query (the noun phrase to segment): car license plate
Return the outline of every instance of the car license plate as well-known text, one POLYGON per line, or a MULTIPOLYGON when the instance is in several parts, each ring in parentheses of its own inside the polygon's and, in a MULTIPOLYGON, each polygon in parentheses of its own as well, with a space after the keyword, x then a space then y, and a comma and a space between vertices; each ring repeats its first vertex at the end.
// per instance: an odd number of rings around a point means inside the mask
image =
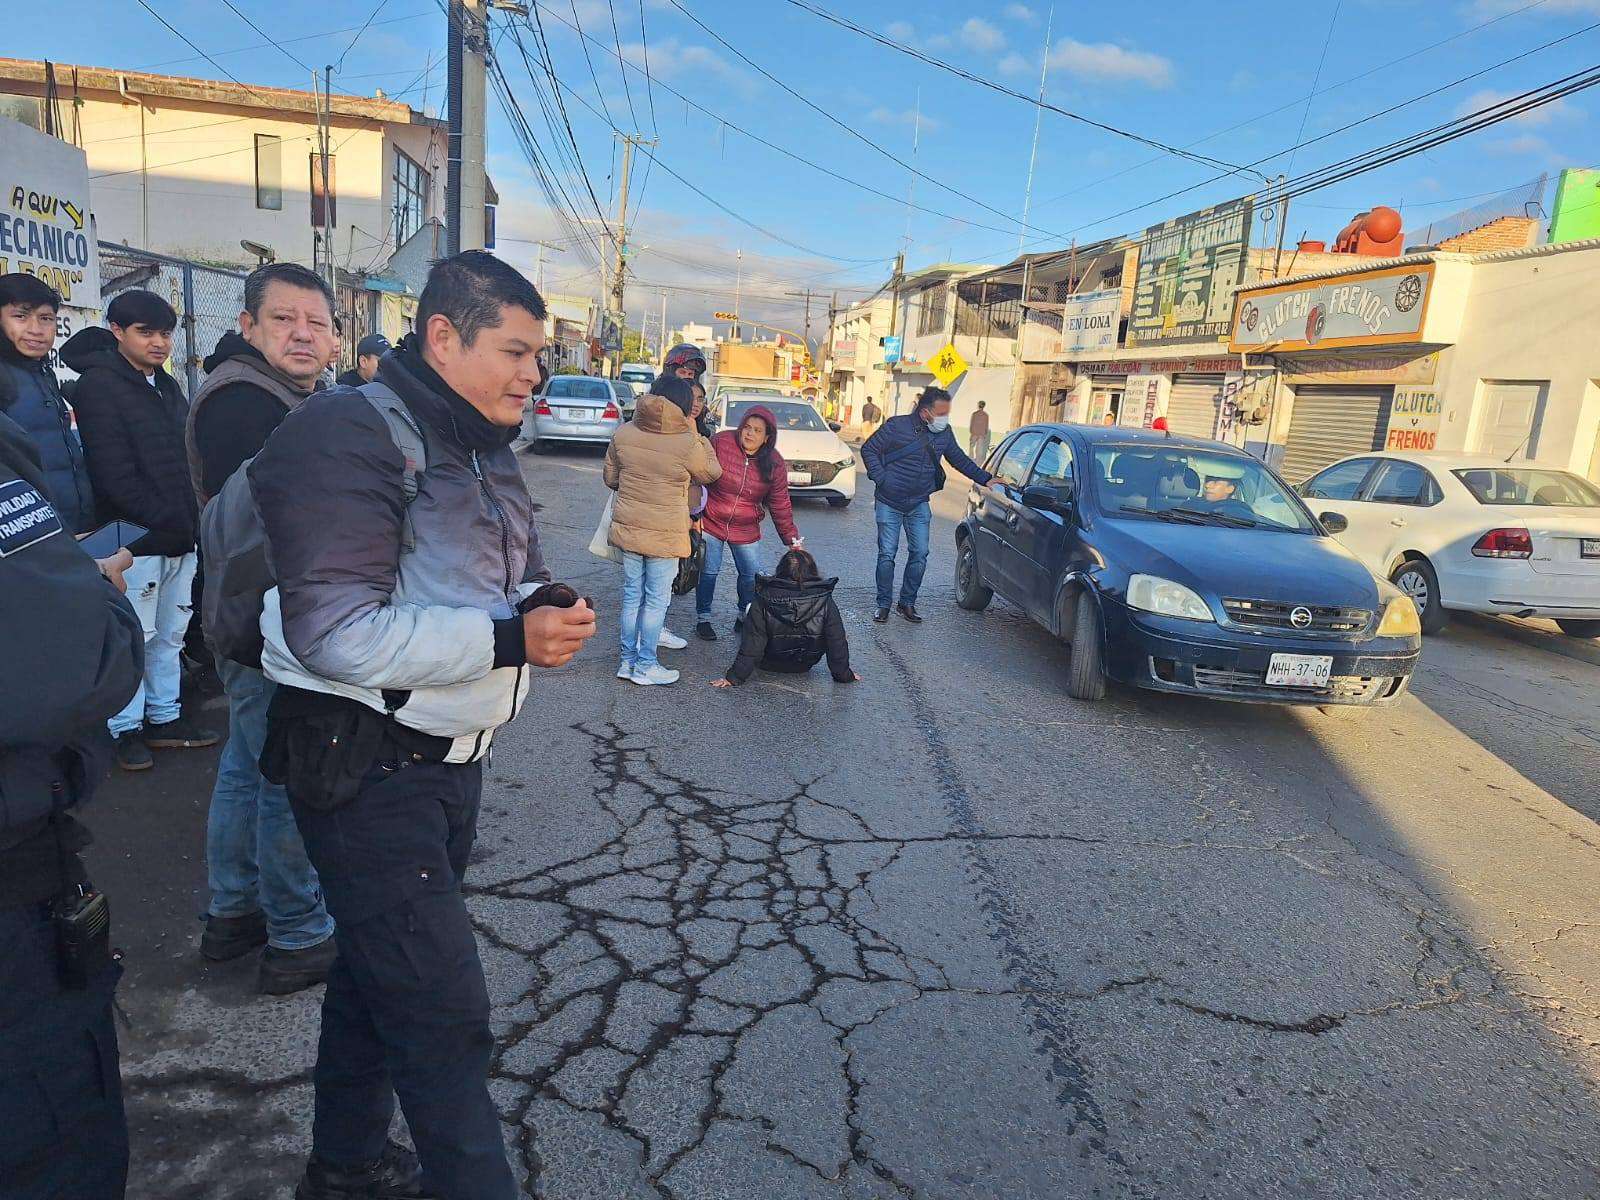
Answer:
POLYGON ((595 411, 587 408, 567 408, 563 410, 563 418, 569 421, 588 421, 593 415, 595 411))
POLYGON ((1265 679, 1266 685, 1288 687, 1326 687, 1330 683, 1333 658, 1329 656, 1275 653, 1271 657, 1265 679))
POLYGON ((1583 538, 1580 543, 1581 547, 1581 558, 1600 559, 1600 538, 1583 538))
POLYGON ((788 473, 788 482, 791 486, 796 485, 811 485, 813 477, 811 472, 794 472, 792 471, 788 473))

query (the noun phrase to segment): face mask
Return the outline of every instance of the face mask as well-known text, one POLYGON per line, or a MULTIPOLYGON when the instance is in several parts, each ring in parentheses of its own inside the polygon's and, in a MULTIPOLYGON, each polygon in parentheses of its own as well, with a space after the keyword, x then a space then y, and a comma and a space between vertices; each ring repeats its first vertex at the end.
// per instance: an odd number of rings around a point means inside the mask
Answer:
POLYGON ((949 417, 936 417, 929 421, 929 429, 934 432, 941 432, 948 428, 949 424, 949 417))

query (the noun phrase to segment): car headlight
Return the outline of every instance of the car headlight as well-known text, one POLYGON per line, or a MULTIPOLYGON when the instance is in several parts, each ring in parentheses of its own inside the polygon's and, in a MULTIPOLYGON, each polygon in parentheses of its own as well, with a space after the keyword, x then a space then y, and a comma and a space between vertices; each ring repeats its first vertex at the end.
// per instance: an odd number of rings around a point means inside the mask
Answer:
POLYGON ((1199 621, 1213 622, 1215 618, 1208 605, 1195 591, 1183 585, 1161 577, 1144 574, 1135 574, 1130 577, 1127 593, 1127 604, 1132 608, 1157 614, 1199 621))
POLYGON ((856 465, 853 456, 842 459, 833 464, 837 468, 842 470, 856 465))
POLYGON ((1377 636, 1400 637, 1421 635, 1420 619, 1414 602, 1407 596, 1402 594, 1394 597, 1388 601, 1378 626, 1377 636))

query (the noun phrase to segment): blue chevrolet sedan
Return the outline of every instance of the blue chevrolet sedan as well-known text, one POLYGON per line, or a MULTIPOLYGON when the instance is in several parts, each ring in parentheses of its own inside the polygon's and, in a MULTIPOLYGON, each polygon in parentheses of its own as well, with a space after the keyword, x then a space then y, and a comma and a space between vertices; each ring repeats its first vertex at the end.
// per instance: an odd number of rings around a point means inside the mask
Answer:
POLYGON ((1404 694, 1420 654, 1420 624, 1414 604, 1394 586, 1377 578, 1330 535, 1344 526, 1337 514, 1316 515, 1262 461, 1222 443, 1143 430, 1041 423, 1012 432, 988 460, 995 481, 969 494, 968 512, 957 528, 956 598, 961 607, 979 612, 999 593, 1072 646, 1067 690, 1075 699, 1099 700, 1109 680, 1148 689, 1252 702, 1327 706, 1392 704, 1404 694))

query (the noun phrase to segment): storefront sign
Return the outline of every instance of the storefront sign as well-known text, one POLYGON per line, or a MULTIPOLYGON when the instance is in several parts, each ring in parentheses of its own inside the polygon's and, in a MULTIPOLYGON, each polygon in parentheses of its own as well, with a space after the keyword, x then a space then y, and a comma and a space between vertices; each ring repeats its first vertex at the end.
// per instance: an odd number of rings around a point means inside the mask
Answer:
POLYGON ((1288 379, 1297 384, 1430 384, 1436 379, 1440 352, 1434 351, 1422 355, 1370 354, 1349 353, 1341 354, 1297 355, 1279 360, 1279 370, 1288 379))
POLYGON ((1165 391, 1170 382, 1165 375, 1134 375, 1127 380, 1119 424, 1127 426, 1150 428, 1157 417, 1165 415, 1165 391))
POLYGON ((13 121, 0 120, 0 274, 14 272, 34 274, 61 294, 65 306, 88 311, 100 307, 100 282, 97 243, 90 214, 90 191, 85 151, 13 121))
POLYGON ((1059 353, 1076 353, 1114 349, 1116 345, 1120 315, 1121 293, 1120 289, 1069 296, 1063 304, 1059 353))
POLYGON ((1108 360, 1080 362, 1072 365, 1078 377, 1100 374, 1111 375, 1202 373, 1225 373, 1239 370, 1239 361, 1237 356, 1170 360, 1108 360))
POLYGON ((1241 351, 1261 350, 1286 351, 1420 341, 1433 275, 1433 264, 1428 262, 1301 284, 1286 284, 1245 292, 1238 297, 1230 349, 1241 351))
POLYGON ((892 364, 901 360, 903 346, 903 339, 901 335, 889 335, 882 338, 883 354, 883 361, 887 364, 892 364))
POLYGON ((1391 406, 1385 449, 1392 451, 1431 451, 1435 449, 1442 416, 1442 402, 1439 393, 1433 387, 1396 387, 1391 406))
POLYGON ((1253 200, 1247 197, 1170 221, 1146 231, 1140 243, 1136 282, 1126 341, 1131 346, 1187 341, 1226 340, 1235 290, 1245 279, 1253 200))

